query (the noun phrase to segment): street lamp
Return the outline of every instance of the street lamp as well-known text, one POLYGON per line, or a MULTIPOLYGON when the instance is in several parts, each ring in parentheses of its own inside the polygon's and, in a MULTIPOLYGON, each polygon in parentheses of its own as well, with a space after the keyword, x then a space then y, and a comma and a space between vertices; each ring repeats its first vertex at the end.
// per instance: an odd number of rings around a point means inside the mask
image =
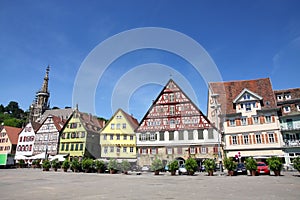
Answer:
POLYGON ((219 94, 213 94, 211 95, 211 98, 215 99, 214 100, 213 105, 212 103, 211 107, 214 111, 216 116, 216 126, 218 134, 218 158, 220 171, 219 169, 219 174, 220 176, 222 171, 223 173, 222 160, 222 156, 220 148, 220 142, 221 144, 220 135, 221 135, 219 127, 218 116, 218 110, 220 109, 221 105, 217 103, 217 99, 219 96, 219 94))
POLYGON ((49 159, 48 158, 47 153, 48 155, 48 146, 50 131, 50 127, 48 123, 47 125, 48 132, 47 135, 46 147, 45 154, 45 160, 49 159))

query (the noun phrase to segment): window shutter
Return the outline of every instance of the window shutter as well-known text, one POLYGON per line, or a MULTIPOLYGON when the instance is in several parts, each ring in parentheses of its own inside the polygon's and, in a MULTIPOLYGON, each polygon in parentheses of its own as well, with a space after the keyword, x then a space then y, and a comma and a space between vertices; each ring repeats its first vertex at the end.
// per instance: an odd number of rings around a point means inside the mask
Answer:
POLYGON ((140 149, 140 154, 142 154, 142 147, 140 147, 140 148, 139 151, 140 149))
POLYGON ((232 144, 232 136, 229 136, 229 142, 231 146, 232 144))
POLYGON ((148 148, 146 148, 146 154, 148 154, 148 148))
POLYGON ((241 120, 240 119, 236 119, 236 125, 239 126, 241 125, 241 120))
POLYGON ((198 147, 195 147, 195 154, 199 153, 198 152, 198 147))
POLYGON ((166 154, 168 154, 168 148, 166 146, 165 149, 166 154))
POLYGON ((266 144, 269 143, 268 134, 265 134, 265 138, 266 144))
POLYGON ((230 124, 230 120, 227 120, 227 125, 229 128, 230 124))
POLYGON ((237 142, 238 146, 240 143, 240 137, 241 136, 237 135, 237 142))
POLYGON ((253 140, 253 144, 256 144, 256 140, 255 135, 252 135, 253 140))
POLYGON ((243 135, 241 137, 241 144, 244 144, 243 135))
POLYGON ((275 121, 275 116, 273 114, 272 117, 271 116, 272 119, 273 124, 275 121))
POLYGON ((261 124, 265 123, 265 119, 264 116, 260 116, 260 122, 261 124))
POLYGON ((275 141, 275 143, 278 143, 278 138, 277 133, 274 133, 275 141))
POLYGON ((263 145, 265 142, 265 134, 261 134, 262 142, 263 145))
POLYGON ((156 148, 156 154, 158 154, 158 148, 156 148))
POLYGON ((249 135, 249 144, 252 144, 252 135, 249 135))
POLYGON ((206 154, 208 154, 208 147, 206 147, 206 154))
POLYGON ((247 118, 248 122, 248 125, 252 125, 253 124, 253 120, 252 117, 248 117, 250 118, 247 118))
POLYGON ((172 148, 172 154, 174 154, 174 148, 172 148))
POLYGON ((150 154, 152 154, 152 148, 150 148, 150 154))

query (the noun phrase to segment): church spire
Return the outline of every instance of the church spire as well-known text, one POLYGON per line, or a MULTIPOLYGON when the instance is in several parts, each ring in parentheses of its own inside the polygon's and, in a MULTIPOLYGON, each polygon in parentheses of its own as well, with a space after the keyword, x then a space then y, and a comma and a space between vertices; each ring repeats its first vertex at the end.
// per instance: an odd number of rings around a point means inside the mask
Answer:
POLYGON ((45 75, 43 84, 40 92, 47 93, 48 93, 48 89, 49 75, 50 68, 48 64, 48 67, 46 69, 46 75, 45 75))

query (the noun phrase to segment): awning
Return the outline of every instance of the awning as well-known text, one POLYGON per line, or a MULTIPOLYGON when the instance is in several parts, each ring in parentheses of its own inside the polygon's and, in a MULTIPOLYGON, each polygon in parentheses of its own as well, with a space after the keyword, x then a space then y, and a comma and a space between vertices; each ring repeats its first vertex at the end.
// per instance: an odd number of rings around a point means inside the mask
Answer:
POLYGON ((15 159, 14 157, 15 160, 21 160, 30 159, 32 158, 22 155, 15 155, 15 159))
POLYGON ((64 158, 69 155, 67 154, 60 154, 53 156, 49 156, 49 160, 51 161, 57 159, 59 160, 57 161, 63 161, 67 158, 64 158))

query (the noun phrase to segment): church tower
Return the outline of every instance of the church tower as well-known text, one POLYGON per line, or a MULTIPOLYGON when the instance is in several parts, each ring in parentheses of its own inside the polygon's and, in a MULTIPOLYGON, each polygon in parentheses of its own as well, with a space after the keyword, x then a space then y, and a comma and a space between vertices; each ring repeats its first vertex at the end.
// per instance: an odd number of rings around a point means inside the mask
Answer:
POLYGON ((29 120, 30 122, 34 122, 38 120, 42 115, 45 111, 45 110, 49 109, 49 100, 50 94, 48 90, 49 74, 50 68, 49 65, 46 69, 46 74, 41 88, 36 94, 35 100, 30 107, 30 113, 29 120))

